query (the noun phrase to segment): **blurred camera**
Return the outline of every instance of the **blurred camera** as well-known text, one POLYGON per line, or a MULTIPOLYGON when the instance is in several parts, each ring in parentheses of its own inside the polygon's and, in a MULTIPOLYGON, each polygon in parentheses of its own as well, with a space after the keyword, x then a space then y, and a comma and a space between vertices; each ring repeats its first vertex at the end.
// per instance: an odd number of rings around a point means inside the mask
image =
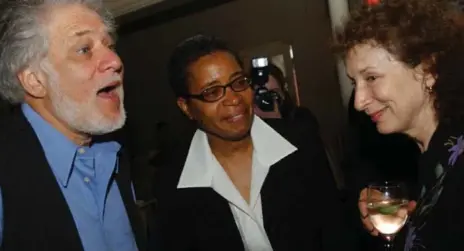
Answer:
POLYGON ((268 90, 265 86, 269 79, 269 67, 268 58, 264 57, 253 58, 252 61, 251 77, 255 92, 254 97, 254 102, 261 110, 266 112, 270 112, 275 110, 275 103, 278 96, 275 92, 268 90))

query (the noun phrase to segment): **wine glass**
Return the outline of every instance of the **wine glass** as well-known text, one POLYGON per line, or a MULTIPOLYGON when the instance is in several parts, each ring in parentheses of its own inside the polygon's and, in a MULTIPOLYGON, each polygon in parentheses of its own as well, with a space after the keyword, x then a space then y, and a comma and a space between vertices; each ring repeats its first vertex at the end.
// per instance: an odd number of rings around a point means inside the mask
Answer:
POLYGON ((393 240, 396 234, 404 225, 408 217, 408 212, 407 208, 409 203, 406 188, 403 183, 384 181, 386 182, 373 183, 368 186, 367 195, 367 206, 369 219, 373 225, 384 238, 386 241, 384 247, 386 251, 393 250, 393 240))

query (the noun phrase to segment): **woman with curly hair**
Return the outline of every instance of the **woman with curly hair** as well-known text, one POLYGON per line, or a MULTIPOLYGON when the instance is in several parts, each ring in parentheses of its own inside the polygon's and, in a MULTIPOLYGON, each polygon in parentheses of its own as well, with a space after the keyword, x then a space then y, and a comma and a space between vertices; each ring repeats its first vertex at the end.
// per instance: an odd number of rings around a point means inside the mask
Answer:
MULTIPOLYGON (((454 13, 449 8, 447 1, 429 0, 385 0, 375 6, 363 6, 351 14, 343 29, 337 31, 335 47, 337 53, 342 56, 345 62, 348 76, 352 79, 355 90, 355 108, 366 113, 376 124, 377 129, 381 134, 403 133, 414 139, 422 153, 419 163, 419 183, 420 191, 417 202, 410 203, 411 214, 402 234, 396 238, 396 247, 402 250, 438 250, 443 251, 464 250, 464 195, 464 157, 461 156, 464 149, 464 37, 460 26, 456 24, 454 13)), ((365 202, 365 189, 360 194, 359 208, 364 225, 374 235, 379 234, 374 229, 367 216, 367 206, 365 202)))

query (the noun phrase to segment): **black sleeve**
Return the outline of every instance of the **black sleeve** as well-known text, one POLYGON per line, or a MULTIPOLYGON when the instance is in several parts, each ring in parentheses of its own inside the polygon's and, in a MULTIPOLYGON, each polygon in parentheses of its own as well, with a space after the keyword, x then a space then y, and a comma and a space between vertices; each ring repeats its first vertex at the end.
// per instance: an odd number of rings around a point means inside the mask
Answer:
POLYGON ((192 250, 192 230, 189 228, 194 225, 191 222, 194 217, 190 215, 191 210, 186 210, 183 203, 185 199, 179 198, 173 174, 169 169, 170 165, 163 166, 159 166, 154 181, 154 195, 156 199, 156 204, 153 213, 153 217, 150 226, 149 251, 185 251, 192 250))
MULTIPOLYGON (((299 166, 297 171, 302 177, 294 177, 296 182, 303 178, 301 189, 305 190, 303 197, 297 206, 293 207, 297 210, 294 215, 290 217, 291 225, 299 229, 293 229, 294 236, 291 237, 294 242, 300 242, 303 247, 298 250, 325 251, 336 251, 341 250, 346 251, 355 250, 351 235, 353 230, 348 227, 345 207, 342 201, 342 194, 338 189, 332 173, 322 140, 319 134, 318 126, 315 122, 309 123, 307 120, 304 128, 300 124, 295 126, 293 123, 299 123, 298 121, 288 122, 273 120, 265 121, 270 125, 289 141, 298 148, 298 162, 294 164, 299 166)), ((289 244, 294 248, 298 247, 289 244)))
POLYGON ((153 213, 153 218, 150 225, 149 251, 184 251, 193 250, 192 227, 194 225, 191 221, 195 218, 191 215, 191 210, 186 209, 184 205, 185 198, 180 198, 177 189, 177 183, 181 173, 182 161, 186 159, 182 157, 182 153, 188 151, 188 143, 183 141, 190 135, 178 134, 176 139, 170 144, 163 147, 162 152, 157 161, 152 162, 156 165, 156 171, 153 178, 153 193, 156 200, 156 204, 153 213))
POLYGON ((345 207, 342 201, 342 194, 337 188, 336 183, 329 164, 323 143, 319 135, 318 130, 308 130, 305 134, 305 140, 309 143, 298 148, 303 151, 307 151, 307 155, 311 157, 308 161, 309 167, 307 169, 309 180, 307 184, 308 194, 315 194, 318 199, 312 202, 312 207, 319 207, 317 211, 319 215, 313 215, 318 225, 319 231, 318 230, 321 250, 326 251, 344 250, 345 251, 354 250, 352 234, 353 230, 349 228, 345 207))
POLYGON ((154 219, 151 226, 152 232, 150 233, 149 244, 149 251, 186 251, 193 250, 192 230, 188 228, 194 224, 190 222, 194 217, 188 214, 190 210, 184 210, 181 205, 176 204, 175 196, 170 197, 172 198, 160 197, 154 214, 154 219))

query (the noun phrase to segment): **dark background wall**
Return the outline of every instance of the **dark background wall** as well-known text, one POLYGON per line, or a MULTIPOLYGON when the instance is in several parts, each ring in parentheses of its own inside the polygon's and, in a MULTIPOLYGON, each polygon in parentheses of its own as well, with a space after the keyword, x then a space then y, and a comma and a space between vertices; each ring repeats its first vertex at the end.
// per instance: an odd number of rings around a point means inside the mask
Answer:
POLYGON ((325 0, 233 0, 218 6, 170 20, 168 19, 150 23, 150 19, 140 19, 133 27, 122 19, 123 31, 119 39, 118 50, 125 64, 126 70, 125 86, 126 90, 126 105, 129 115, 128 125, 132 142, 139 148, 144 148, 150 145, 150 140, 153 136, 155 126, 158 121, 164 121, 179 128, 186 124, 175 104, 175 99, 168 86, 166 66, 170 55, 176 44, 187 37, 199 32, 215 35, 227 40, 232 46, 239 50, 258 46, 275 41, 280 41, 293 46, 294 61, 300 93, 301 104, 313 111, 320 123, 323 138, 330 147, 331 156, 337 157, 337 149, 333 147, 344 121, 344 112, 342 107, 334 60, 328 46, 331 33, 327 4, 325 0))

